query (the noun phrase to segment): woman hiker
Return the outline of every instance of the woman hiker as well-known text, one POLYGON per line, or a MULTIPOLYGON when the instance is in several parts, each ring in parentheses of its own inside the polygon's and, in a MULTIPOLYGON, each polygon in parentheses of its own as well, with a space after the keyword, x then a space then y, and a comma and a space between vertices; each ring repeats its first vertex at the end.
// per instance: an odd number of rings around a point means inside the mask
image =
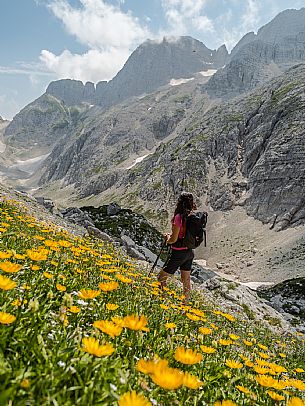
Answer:
POLYGON ((187 303, 189 299, 191 287, 190 281, 190 277, 194 253, 192 249, 183 246, 183 238, 185 234, 186 226, 186 217, 196 209, 196 207, 192 193, 182 192, 178 199, 177 206, 176 206, 172 220, 172 230, 171 234, 165 234, 166 241, 171 247, 170 255, 163 268, 158 275, 158 281, 160 282, 162 290, 166 286, 167 278, 175 273, 178 268, 180 268, 184 294, 185 298, 185 303, 187 303))

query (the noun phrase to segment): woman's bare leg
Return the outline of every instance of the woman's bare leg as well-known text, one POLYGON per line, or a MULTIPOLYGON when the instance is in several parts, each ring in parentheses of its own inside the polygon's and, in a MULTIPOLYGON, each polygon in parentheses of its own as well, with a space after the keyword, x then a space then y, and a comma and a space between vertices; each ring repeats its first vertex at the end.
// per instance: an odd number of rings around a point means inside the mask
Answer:
POLYGON ((185 303, 186 305, 189 299, 191 289, 191 285, 190 276, 191 272, 189 271, 187 271, 181 270, 181 280, 183 285, 183 289, 185 298, 185 303))

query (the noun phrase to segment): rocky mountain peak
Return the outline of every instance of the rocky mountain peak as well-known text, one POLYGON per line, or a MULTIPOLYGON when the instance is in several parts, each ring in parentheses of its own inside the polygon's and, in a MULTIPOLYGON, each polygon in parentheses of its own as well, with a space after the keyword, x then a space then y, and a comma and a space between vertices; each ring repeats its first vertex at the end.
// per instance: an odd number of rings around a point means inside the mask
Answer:
POLYGON ((268 43, 276 43, 280 41, 284 38, 290 36, 296 36, 300 32, 305 31, 305 8, 298 9, 300 10, 292 9, 285 10, 280 13, 272 20, 268 23, 259 29, 257 33, 257 37, 261 40, 268 43))

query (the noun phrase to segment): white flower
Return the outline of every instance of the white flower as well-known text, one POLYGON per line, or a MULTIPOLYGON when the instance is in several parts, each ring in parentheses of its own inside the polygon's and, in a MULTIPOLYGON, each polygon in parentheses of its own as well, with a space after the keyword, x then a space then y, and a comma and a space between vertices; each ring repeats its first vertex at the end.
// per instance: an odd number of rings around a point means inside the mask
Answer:
POLYGON ((117 386, 114 385, 110 383, 110 387, 113 391, 117 391, 117 386))
POLYGON ((65 367, 66 363, 62 361, 60 361, 56 364, 61 367, 65 367))
POLYGON ((82 305, 87 305, 89 304, 85 301, 81 299, 79 299, 78 301, 77 299, 77 304, 82 305))

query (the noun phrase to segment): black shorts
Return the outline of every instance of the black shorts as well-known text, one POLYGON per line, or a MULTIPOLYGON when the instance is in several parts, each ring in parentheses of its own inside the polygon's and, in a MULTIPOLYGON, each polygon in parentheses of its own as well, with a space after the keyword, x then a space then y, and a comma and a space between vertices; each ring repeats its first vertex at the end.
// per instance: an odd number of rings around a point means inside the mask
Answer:
POLYGON ((177 269, 180 268, 180 270, 191 271, 193 259, 194 259, 194 253, 192 249, 180 250, 175 250, 171 249, 170 255, 163 268, 163 271, 169 274, 174 274, 177 269))

